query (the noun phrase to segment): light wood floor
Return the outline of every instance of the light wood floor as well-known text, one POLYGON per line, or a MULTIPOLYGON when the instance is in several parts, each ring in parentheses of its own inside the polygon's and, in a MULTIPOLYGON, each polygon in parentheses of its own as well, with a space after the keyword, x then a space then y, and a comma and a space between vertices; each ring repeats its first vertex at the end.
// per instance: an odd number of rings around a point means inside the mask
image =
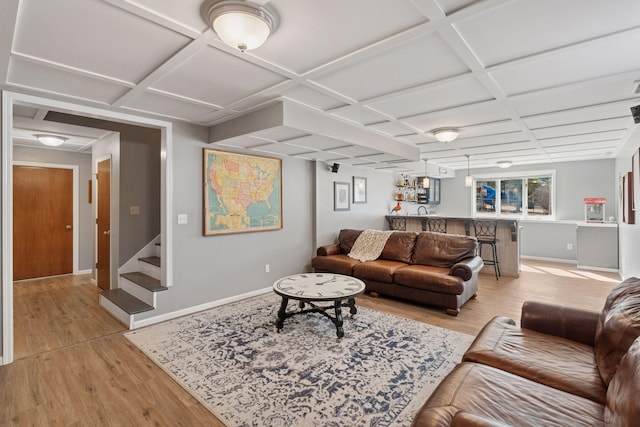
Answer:
MULTIPOLYGON (((223 426, 218 420, 127 340, 123 337, 124 327, 98 306, 98 290, 85 275, 16 283, 14 287, 15 363, 0 367, 0 425, 129 426, 223 426)), ((446 315, 441 310, 368 295, 359 296, 357 304, 474 335, 495 315, 505 315, 518 321, 522 304, 526 300, 545 301, 600 311, 608 291, 620 281, 617 274, 577 270, 572 266, 547 262, 525 261, 521 277, 517 279, 503 277, 498 282, 493 275, 481 274, 478 297, 465 305, 457 318, 446 315)))

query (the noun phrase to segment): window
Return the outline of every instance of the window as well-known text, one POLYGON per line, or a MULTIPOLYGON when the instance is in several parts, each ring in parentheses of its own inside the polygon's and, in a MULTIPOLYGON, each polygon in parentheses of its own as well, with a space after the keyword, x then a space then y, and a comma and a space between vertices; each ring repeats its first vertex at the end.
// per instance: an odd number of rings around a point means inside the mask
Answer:
POLYGON ((555 171, 536 171, 516 174, 479 175, 474 177, 475 196, 473 200, 473 210, 475 216, 490 216, 528 218, 539 218, 554 219, 555 213, 553 208, 554 194, 555 171))

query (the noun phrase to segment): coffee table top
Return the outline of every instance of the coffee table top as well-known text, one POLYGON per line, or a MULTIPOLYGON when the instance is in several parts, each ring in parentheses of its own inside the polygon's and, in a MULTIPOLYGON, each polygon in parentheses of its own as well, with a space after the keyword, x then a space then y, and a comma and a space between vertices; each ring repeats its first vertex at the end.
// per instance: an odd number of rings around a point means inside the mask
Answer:
POLYGON ((360 280, 349 276, 329 273, 305 273, 303 274, 296 274, 279 279, 273 285, 274 292, 282 296, 294 299, 302 299, 320 301, 326 300, 332 301, 355 297, 365 291, 365 284, 360 280))

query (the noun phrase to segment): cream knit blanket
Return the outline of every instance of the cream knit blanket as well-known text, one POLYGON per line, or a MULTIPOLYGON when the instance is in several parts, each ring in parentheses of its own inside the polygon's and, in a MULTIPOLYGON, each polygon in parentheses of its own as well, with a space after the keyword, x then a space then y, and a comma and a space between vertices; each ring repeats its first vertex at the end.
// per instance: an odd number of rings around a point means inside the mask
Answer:
POLYGON ((348 256, 352 258, 357 259, 362 262, 374 260, 380 256, 389 237, 394 231, 386 231, 366 229, 368 230, 363 230, 356 240, 348 256))

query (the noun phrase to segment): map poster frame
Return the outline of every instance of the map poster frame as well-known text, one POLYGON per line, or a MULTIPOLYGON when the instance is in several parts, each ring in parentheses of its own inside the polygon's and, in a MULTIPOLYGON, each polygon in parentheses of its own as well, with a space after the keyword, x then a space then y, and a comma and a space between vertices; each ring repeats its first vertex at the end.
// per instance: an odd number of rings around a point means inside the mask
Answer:
POLYGON ((203 236, 223 235, 228 234, 277 230, 283 228, 282 213, 282 159, 207 148, 203 148, 203 236))

